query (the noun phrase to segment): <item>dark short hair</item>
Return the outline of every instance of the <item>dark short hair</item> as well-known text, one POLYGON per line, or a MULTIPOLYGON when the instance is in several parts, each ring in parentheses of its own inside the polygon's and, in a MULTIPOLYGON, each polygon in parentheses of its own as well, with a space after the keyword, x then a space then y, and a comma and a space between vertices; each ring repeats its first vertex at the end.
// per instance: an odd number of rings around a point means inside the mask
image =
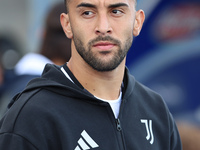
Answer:
POLYGON ((64 2, 66 9, 67 14, 68 12, 68 6, 69 0, 64 0, 64 2))

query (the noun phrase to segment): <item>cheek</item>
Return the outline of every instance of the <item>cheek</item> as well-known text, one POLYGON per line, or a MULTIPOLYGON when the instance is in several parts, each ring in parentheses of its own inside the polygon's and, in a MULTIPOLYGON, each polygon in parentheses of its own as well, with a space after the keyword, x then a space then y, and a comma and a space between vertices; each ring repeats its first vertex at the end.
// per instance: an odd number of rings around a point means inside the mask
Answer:
POLYGON ((133 26, 130 26, 130 23, 128 27, 127 25, 125 29, 124 27, 122 38, 123 36, 123 40, 124 42, 128 40, 126 39, 132 39, 133 37, 133 26))
POLYGON ((134 27, 130 26, 130 24, 125 27, 127 28, 123 28, 125 29, 121 32, 120 37, 117 38, 121 39, 122 47, 125 48, 126 46, 130 46, 131 43, 132 45, 133 35, 133 28, 134 27))
POLYGON ((121 36, 128 36, 133 35, 133 33, 134 21, 132 20, 126 21, 128 20, 124 20, 122 21, 121 21, 117 23, 113 24, 113 27, 116 29, 114 31, 116 32, 114 33, 121 34, 121 36))
POLYGON ((129 34, 133 35, 134 23, 134 21, 132 20, 128 22, 126 23, 128 23, 126 27, 128 27, 126 29, 129 34))
POLYGON ((79 19, 74 19, 72 24, 73 30, 76 34, 81 36, 82 38, 89 37, 87 36, 91 35, 92 29, 93 29, 92 22, 87 22, 83 20, 82 21, 80 17, 76 17, 79 19))
POLYGON ((79 45, 85 48, 87 48, 88 41, 87 40, 89 39, 87 35, 88 34, 84 34, 86 33, 82 31, 84 30, 80 30, 78 29, 74 31, 73 32, 73 40, 77 43, 78 40, 79 45))

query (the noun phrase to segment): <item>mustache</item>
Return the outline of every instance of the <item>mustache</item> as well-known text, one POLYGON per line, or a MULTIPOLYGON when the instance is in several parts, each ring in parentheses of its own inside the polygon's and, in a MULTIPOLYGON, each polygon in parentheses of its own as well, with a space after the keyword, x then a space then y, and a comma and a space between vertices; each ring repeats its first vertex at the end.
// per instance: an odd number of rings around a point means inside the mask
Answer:
POLYGON ((92 44, 93 46, 96 42, 103 41, 108 41, 116 45, 120 46, 121 44, 122 43, 118 40, 109 36, 103 36, 105 37, 101 36, 98 36, 97 38, 90 40, 88 44, 90 48, 91 46, 92 48, 92 44))

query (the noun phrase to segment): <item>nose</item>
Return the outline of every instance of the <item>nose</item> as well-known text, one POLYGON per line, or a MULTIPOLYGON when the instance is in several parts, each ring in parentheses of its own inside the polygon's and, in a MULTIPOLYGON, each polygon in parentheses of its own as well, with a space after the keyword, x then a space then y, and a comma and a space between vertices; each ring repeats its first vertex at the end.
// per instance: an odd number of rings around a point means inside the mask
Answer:
POLYGON ((109 18, 105 15, 99 15, 96 27, 95 32, 97 35, 105 36, 105 35, 113 33, 112 32, 112 27, 111 29, 109 18))

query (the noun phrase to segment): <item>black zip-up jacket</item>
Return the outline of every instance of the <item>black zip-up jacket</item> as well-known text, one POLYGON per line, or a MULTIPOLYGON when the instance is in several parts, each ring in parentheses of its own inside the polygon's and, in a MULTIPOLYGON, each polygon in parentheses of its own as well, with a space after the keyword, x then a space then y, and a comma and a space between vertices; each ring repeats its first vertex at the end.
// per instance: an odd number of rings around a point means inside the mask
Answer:
POLYGON ((174 121, 164 102, 160 96, 138 82, 129 74, 127 68, 125 72, 123 94, 119 116, 116 120, 109 104, 99 100, 85 90, 73 83, 64 75, 59 66, 51 65, 47 65, 44 70, 42 77, 32 80, 23 92, 15 96, 10 105, 9 111, 4 116, 0 123, 0 150, 88 150, 92 149, 97 150, 181 150, 181 144, 179 135, 174 121))

